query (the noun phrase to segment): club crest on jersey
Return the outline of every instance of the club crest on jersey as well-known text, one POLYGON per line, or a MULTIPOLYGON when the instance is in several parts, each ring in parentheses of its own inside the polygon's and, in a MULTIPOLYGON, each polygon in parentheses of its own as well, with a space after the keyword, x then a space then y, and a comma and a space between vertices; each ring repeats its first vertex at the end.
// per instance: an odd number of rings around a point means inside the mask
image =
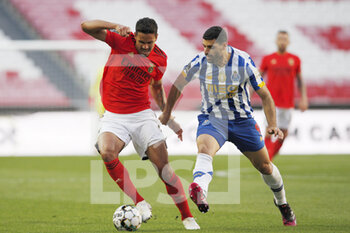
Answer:
POLYGON ((232 81, 239 81, 240 77, 241 76, 239 76, 237 71, 234 71, 232 77, 232 81))
POLYGON ((152 63, 148 64, 150 65, 148 69, 148 72, 151 73, 153 72, 155 65, 152 63))
POLYGON ((272 59, 271 62, 272 66, 273 65, 277 64, 277 60, 276 59, 272 59))
POLYGON ((293 58, 289 58, 288 60, 288 64, 291 66, 293 66, 295 62, 293 58))

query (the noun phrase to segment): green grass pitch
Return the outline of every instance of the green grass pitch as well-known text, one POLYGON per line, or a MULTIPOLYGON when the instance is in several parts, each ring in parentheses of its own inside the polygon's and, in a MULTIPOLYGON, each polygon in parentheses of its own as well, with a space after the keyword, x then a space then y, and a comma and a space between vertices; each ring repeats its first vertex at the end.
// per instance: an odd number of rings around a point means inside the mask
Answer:
MULTIPOLYGON (((189 201, 191 210, 201 227, 200 232, 305 232, 350 232, 350 155, 331 155, 327 156, 280 156, 276 158, 275 163, 279 168, 283 176, 288 200, 297 215, 298 227, 283 227, 279 210, 272 204, 272 193, 263 182, 260 176, 244 156, 240 158, 240 204, 224 205, 216 204, 210 206, 210 211, 205 214, 200 213, 193 203, 189 201)), ((91 160, 95 160, 95 164, 101 164, 99 157, 0 157, 0 231, 5 233, 16 232, 115 232, 111 219, 114 211, 120 204, 91 204, 90 200, 91 172, 91 160)), ((147 223, 142 225, 138 232, 185 232, 177 210, 174 205, 168 205, 157 202, 156 198, 159 192, 165 193, 165 186, 158 181, 151 186, 138 189, 143 197, 152 204, 154 218, 147 223)), ((222 173, 215 173, 210 190, 226 190, 227 177, 223 171, 227 170, 227 156, 217 156, 214 161, 214 170, 222 173)), ((109 177, 105 170, 101 168, 103 192, 116 192, 120 190, 109 177)), ((191 170, 176 170, 177 174, 189 182, 191 181, 191 170)), ((182 160, 195 161, 195 156, 171 156, 170 161, 182 160)), ((134 155, 122 158, 122 162, 138 161, 138 157, 134 155)), ((142 179, 146 172, 141 169, 136 172, 137 179, 142 179)), ((142 163, 149 164, 148 160, 142 163)))

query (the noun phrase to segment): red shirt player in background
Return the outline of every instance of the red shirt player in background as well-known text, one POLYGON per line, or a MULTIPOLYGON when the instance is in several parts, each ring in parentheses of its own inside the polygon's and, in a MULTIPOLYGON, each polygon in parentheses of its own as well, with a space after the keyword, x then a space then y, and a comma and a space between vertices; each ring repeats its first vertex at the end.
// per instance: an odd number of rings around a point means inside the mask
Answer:
MULTIPOLYGON (((161 79, 166 68, 167 62, 167 56, 156 44, 158 25, 152 18, 141 18, 136 24, 136 33, 131 33, 130 27, 100 20, 85 21, 81 24, 83 31, 97 39, 106 42, 111 48, 111 52, 104 70, 100 86, 101 99, 106 110, 102 118, 98 137, 97 148, 106 166, 108 172, 112 178, 118 185, 133 201, 140 212, 144 222, 152 218, 151 207, 138 192, 130 179, 128 172, 117 156, 127 144, 132 141, 137 152, 143 160, 149 159, 157 169, 159 176, 165 184, 168 193, 173 199, 181 214, 185 228, 190 230, 199 229, 198 225, 191 214, 181 181, 171 168, 168 162, 168 154, 165 142, 165 138, 160 129, 158 120, 155 114, 150 108, 150 103, 147 89, 150 85, 152 95, 161 110, 165 107, 166 99, 161 79)), ((182 141, 182 128, 171 118, 167 124, 178 136, 182 141)))
POLYGON ((265 144, 269 153, 270 159, 271 161, 280 149, 284 141, 288 134, 288 129, 291 121, 292 113, 294 106, 294 91, 295 81, 297 81, 299 91, 301 95, 301 98, 298 106, 301 111, 305 111, 308 107, 306 88, 301 75, 301 63, 299 57, 293 54, 287 52, 287 48, 290 42, 288 32, 284 31, 278 31, 276 42, 278 51, 266 56, 262 59, 262 63, 260 67, 260 71, 262 76, 267 72, 267 86, 275 102, 276 108, 277 127, 283 131, 285 137, 281 140, 277 138, 275 142, 268 133, 265 136, 265 144))

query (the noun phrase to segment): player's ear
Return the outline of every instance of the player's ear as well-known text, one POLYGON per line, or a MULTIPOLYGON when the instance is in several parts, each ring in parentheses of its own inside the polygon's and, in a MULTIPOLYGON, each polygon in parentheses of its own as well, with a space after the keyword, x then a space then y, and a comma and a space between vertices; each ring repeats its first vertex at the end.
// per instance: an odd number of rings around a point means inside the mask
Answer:
POLYGON ((227 42, 223 42, 218 44, 219 46, 219 48, 224 49, 222 50, 226 49, 226 48, 228 44, 227 42))
POLYGON ((155 40, 157 40, 158 36, 158 34, 155 34, 155 40))

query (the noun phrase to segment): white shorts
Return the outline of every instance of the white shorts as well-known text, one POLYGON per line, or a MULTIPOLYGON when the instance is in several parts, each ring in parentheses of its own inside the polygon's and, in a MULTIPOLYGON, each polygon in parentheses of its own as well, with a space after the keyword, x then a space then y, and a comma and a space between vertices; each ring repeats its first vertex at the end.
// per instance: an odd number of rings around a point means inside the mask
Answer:
POLYGON ((292 108, 282 108, 276 107, 276 114, 277 126, 278 128, 288 130, 289 127, 291 122, 292 117, 292 113, 294 109, 292 108))
POLYGON ((110 132, 114 134, 124 142, 126 147, 132 139, 134 147, 137 152, 142 159, 147 159, 147 155, 145 153, 149 146, 151 146, 158 142, 165 140, 165 137, 162 132, 160 127, 160 123, 154 112, 150 109, 147 109, 140 112, 129 114, 118 114, 106 111, 100 121, 100 128, 98 134, 98 136, 105 132, 110 132))
MULTIPOLYGON (((295 109, 291 108, 282 108, 276 107, 276 116, 277 126, 278 128, 288 130, 289 127, 291 122, 293 110, 295 109)), ((265 117, 265 123, 267 127, 267 121, 265 117)))

